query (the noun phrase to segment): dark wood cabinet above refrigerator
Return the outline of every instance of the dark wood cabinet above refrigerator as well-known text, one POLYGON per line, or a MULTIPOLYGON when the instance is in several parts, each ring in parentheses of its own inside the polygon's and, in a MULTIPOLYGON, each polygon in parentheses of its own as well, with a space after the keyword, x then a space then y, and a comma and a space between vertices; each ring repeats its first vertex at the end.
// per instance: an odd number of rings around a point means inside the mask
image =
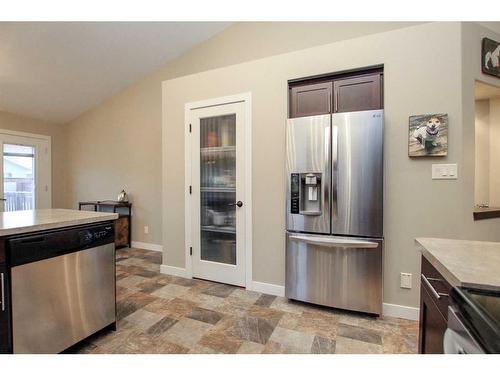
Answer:
POLYGON ((382 86, 381 81, 382 77, 380 73, 372 74, 356 76, 348 78, 336 80, 333 82, 334 100, 334 112, 346 112, 370 110, 382 109, 382 86))
POLYGON ((289 105, 290 109, 290 117, 301 117, 314 115, 329 114, 332 110, 332 82, 322 82, 324 83, 309 84, 292 87, 290 89, 289 105))
POLYGON ((324 77, 319 80, 310 80, 296 81, 289 84, 289 117, 291 118, 333 113, 358 111, 383 109, 383 74, 381 70, 376 71, 368 71, 324 77))

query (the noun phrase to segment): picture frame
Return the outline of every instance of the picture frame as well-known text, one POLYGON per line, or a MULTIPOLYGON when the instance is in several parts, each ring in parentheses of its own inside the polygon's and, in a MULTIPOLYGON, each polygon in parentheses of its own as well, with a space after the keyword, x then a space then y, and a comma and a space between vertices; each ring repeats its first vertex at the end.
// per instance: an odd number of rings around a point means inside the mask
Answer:
POLYGON ((409 117, 408 144, 408 157, 439 157, 446 156, 448 151, 448 114, 432 114, 414 115, 409 117))
POLYGON ((500 79, 500 42, 498 42, 488 38, 482 38, 481 59, 481 67, 482 73, 493 76, 500 79))

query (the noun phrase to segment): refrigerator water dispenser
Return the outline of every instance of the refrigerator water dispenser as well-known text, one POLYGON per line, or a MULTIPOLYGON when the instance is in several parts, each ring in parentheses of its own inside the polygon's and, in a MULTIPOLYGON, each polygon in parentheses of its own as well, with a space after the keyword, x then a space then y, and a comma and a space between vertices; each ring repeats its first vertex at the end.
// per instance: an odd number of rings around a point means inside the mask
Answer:
POLYGON ((305 215, 321 215, 321 198, 320 200, 322 177, 322 173, 293 173, 291 176, 291 213, 305 215))

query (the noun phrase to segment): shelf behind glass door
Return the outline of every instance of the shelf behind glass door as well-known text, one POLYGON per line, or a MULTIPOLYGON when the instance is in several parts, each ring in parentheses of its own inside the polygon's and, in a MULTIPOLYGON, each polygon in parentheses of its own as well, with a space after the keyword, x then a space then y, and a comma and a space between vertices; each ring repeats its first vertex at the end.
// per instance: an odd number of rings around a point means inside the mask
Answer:
POLYGON ((236 264, 236 215, 235 206, 228 205, 236 201, 236 116, 232 114, 200 119, 200 167, 201 215, 200 219, 201 227, 201 260, 230 264, 236 264))

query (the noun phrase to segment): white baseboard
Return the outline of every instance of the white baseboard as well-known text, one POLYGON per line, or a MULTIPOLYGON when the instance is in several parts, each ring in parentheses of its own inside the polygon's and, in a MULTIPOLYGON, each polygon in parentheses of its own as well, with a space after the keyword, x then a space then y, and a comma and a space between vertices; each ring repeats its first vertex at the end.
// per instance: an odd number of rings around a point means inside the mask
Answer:
POLYGON ((412 307, 386 303, 383 303, 383 310, 382 314, 386 316, 405 319, 411 320, 415 320, 415 321, 419 320, 419 308, 412 307))
POLYGON ((160 273, 166 274, 169 275, 181 277, 188 278, 187 272, 186 268, 177 267, 165 265, 161 264, 163 265, 160 265, 160 273))
MULTIPOLYGON (((387 303, 383 303, 383 315, 398 318, 406 319, 415 321, 419 320, 419 308, 412 307, 392 304, 387 303)), ((253 281, 251 286, 246 288, 253 291, 254 291, 272 295, 281 296, 285 296, 285 290, 284 286, 254 281, 253 281)))
POLYGON ((281 296, 281 297, 285 295, 285 290, 284 286, 254 281, 253 280, 251 286, 247 286, 247 289, 250 290, 258 292, 277 296, 281 296))
POLYGON ((158 244, 149 243, 133 241, 132 240, 131 245, 134 248, 136 248, 148 250, 162 252, 163 250, 163 246, 158 244))

